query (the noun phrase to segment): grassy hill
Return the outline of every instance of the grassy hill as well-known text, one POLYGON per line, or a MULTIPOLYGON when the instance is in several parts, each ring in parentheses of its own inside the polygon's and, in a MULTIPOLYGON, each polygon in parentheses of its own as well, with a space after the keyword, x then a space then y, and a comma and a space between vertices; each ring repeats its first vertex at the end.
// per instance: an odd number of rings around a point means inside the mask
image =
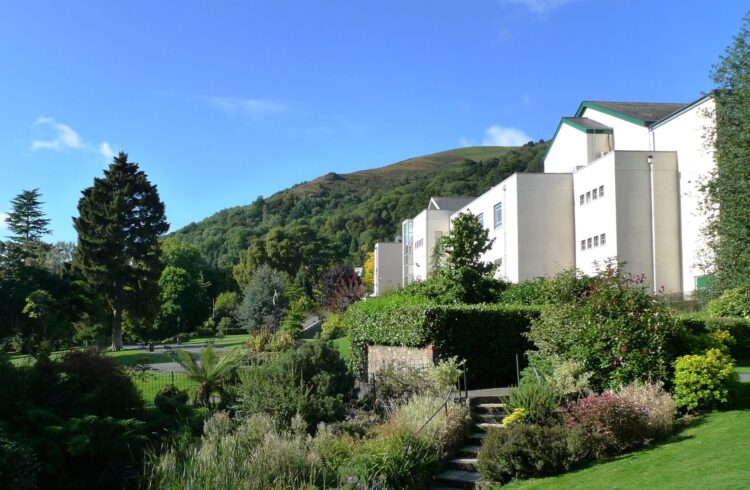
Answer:
POLYGON ((322 236, 334 244, 336 258, 358 264, 362 262, 366 250, 371 250, 375 242, 394 239, 400 232, 400 222, 424 209, 430 196, 479 195, 514 172, 540 171, 547 142, 530 143, 520 147, 466 147, 413 158, 381 167, 344 174, 330 173, 279 192, 267 198, 259 198, 250 204, 223 210, 197 223, 192 223, 173 233, 175 237, 196 244, 213 267, 228 268, 237 262, 240 250, 245 250, 253 240, 264 237, 271 229, 299 224, 310 225, 322 236))

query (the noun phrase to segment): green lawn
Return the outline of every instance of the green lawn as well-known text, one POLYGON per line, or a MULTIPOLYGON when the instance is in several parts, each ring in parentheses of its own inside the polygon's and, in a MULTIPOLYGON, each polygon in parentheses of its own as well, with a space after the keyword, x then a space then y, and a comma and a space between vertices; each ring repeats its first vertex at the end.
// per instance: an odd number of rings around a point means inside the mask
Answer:
POLYGON ((343 338, 336 339, 332 341, 333 346, 337 349, 343 359, 348 362, 351 356, 351 341, 350 337, 341 337, 343 338))
POLYGON ((173 373, 163 372, 145 372, 130 375, 143 400, 148 404, 153 403, 155 396, 162 387, 168 384, 173 384, 178 388, 182 390, 189 390, 196 384, 183 373, 177 372, 173 373))
POLYGON ((502 487, 510 489, 632 489, 636 488, 661 489, 706 489, 710 488, 733 489, 750 488, 750 383, 743 383, 736 397, 735 405, 744 409, 710 413, 674 436, 667 442, 653 448, 628 454, 612 461, 595 464, 589 467, 554 477, 534 480, 518 481, 502 487))
POLYGON ((199 337, 193 338, 183 343, 184 344, 204 344, 213 340, 215 346, 226 347, 240 345, 247 343, 250 339, 250 334, 240 334, 238 335, 228 335, 220 339, 213 337, 199 337))

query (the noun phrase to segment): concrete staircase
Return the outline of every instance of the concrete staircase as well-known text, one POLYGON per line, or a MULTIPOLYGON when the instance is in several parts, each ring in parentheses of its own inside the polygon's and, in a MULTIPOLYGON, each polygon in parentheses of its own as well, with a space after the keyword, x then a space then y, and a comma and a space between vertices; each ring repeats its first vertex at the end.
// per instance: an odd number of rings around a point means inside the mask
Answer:
POLYGON ((436 490, 475 489, 480 478, 477 468, 477 456, 488 430, 496 428, 501 428, 501 424, 504 414, 502 399, 498 396, 484 396, 472 398, 469 401, 474 424, 473 431, 469 437, 466 445, 461 448, 453 459, 447 460, 447 467, 435 477, 436 486, 431 487, 436 490))

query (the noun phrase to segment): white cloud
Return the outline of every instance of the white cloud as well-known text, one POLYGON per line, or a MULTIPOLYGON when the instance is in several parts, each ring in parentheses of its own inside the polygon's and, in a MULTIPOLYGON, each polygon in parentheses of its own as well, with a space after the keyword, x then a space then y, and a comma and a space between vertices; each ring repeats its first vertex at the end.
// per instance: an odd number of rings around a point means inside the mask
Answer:
POLYGON ((79 149, 84 146, 79 135, 68 125, 60 123, 49 117, 40 117, 35 121, 34 126, 47 126, 55 131, 55 138, 46 140, 36 140, 32 142, 32 149, 49 149, 57 151, 61 150, 66 147, 75 149, 79 149))
POLYGON ((106 141, 104 141, 99 145, 98 152, 102 155, 107 159, 110 160, 114 157, 115 153, 114 152, 110 146, 106 141))
POLYGON ((500 3, 504 6, 515 6, 524 8, 536 15, 544 17, 551 13, 551 12, 571 3, 578 0, 500 0, 500 3))
POLYGON ((47 150, 60 151, 69 148, 81 151, 90 152, 96 152, 102 155, 109 160, 115 155, 111 147, 106 141, 102 141, 98 146, 94 147, 82 139, 79 134, 66 124, 60 123, 49 117, 39 116, 32 126, 37 127, 41 126, 51 128, 54 132, 54 138, 45 140, 41 139, 32 141, 31 150, 47 150))
POLYGON ((288 109, 285 105, 275 101, 266 99, 256 99, 209 96, 203 98, 209 105, 230 115, 249 116, 258 117, 278 115, 287 111, 288 109))
POLYGON ((482 144, 484 146, 520 146, 532 140, 524 131, 516 128, 504 127, 497 125, 493 125, 486 129, 482 144))

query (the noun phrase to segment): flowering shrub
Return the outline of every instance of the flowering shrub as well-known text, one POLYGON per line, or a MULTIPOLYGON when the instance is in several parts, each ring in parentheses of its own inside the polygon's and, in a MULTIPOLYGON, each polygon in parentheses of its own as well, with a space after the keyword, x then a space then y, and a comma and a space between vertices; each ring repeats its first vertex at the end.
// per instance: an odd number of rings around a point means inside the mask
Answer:
POLYGON ((593 389, 612 388, 634 381, 666 378, 671 360, 668 341, 673 329, 673 320, 667 307, 646 289, 644 276, 627 275, 616 263, 608 265, 592 279, 581 280, 585 286, 579 297, 545 306, 539 320, 533 321, 529 337, 534 344, 538 355, 544 358, 568 359, 582 364, 585 371, 591 371, 590 385, 593 389))
POLYGON ((633 402, 629 400, 610 393, 605 393, 595 396, 590 396, 568 405, 564 411, 563 417, 573 436, 581 444, 575 444, 576 459, 600 458, 609 457, 646 444, 651 439, 648 423, 647 413, 633 402))
POLYGON ((690 411, 702 409, 712 409, 728 401, 730 387, 737 379, 732 358, 718 349, 710 349, 703 355, 687 355, 679 358, 675 363, 674 394, 677 407, 690 411))
POLYGON ((504 418, 502 422, 502 428, 509 428, 515 425, 523 423, 528 418, 529 414, 527 410, 521 407, 514 409, 512 413, 504 418))

